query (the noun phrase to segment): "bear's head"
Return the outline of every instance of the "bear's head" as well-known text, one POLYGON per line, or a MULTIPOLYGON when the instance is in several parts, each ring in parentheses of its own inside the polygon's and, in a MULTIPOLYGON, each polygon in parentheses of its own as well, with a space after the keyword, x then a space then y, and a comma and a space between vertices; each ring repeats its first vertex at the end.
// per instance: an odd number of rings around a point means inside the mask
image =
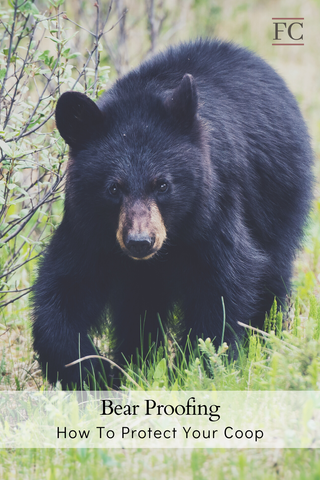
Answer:
POLYGON ((96 242, 103 242, 103 238, 113 239, 127 256, 137 260, 149 260, 166 244, 175 243, 176 238, 191 237, 195 228, 196 209, 209 182, 210 172, 204 129, 198 114, 198 95, 193 77, 187 73, 173 90, 155 93, 151 87, 138 88, 128 80, 124 83, 120 81, 96 104, 85 95, 77 92, 66 92, 59 99, 56 110, 56 125, 61 135, 70 147, 65 210, 81 235, 87 235, 88 229, 96 242), (187 223, 192 215, 194 221, 187 223))

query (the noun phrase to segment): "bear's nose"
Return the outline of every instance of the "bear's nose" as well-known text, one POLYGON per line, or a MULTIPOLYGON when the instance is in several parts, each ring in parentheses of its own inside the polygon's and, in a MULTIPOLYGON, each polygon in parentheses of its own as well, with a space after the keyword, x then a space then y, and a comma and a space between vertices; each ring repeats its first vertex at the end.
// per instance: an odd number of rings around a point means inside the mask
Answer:
POLYGON ((136 258, 143 258, 147 256, 150 252, 155 240, 147 234, 141 233, 143 234, 129 234, 125 243, 126 247, 132 256, 136 258))

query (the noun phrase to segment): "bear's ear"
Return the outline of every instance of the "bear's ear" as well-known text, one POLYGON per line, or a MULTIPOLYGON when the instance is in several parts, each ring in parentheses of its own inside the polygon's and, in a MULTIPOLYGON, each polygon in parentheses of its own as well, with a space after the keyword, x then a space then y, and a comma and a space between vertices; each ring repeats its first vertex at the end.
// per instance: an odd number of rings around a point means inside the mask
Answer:
POLYGON ((63 139, 72 147, 76 147, 81 146, 87 142, 101 127, 103 120, 103 116, 97 105, 85 95, 78 92, 71 91, 62 94, 57 103, 55 116, 56 120, 56 125, 63 139))
POLYGON ((165 100, 165 107, 177 120, 183 124, 191 125, 192 124, 197 111, 198 103, 198 96, 196 87, 195 82, 193 76, 189 74, 185 74, 182 80, 179 85, 165 100))

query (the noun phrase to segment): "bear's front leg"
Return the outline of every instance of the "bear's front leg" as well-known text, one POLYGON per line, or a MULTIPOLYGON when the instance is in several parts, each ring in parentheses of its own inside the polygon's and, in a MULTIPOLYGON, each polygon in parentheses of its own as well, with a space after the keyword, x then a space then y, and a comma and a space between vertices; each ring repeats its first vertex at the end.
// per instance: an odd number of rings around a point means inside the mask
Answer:
MULTIPOLYGON (((241 302, 240 297, 237 291, 239 286, 233 285, 223 290, 216 280, 208 275, 207 279, 205 267, 202 272, 197 275, 198 270, 195 270, 187 289, 186 289, 182 303, 183 318, 181 322, 184 328, 184 333, 181 343, 183 349, 188 339, 194 349, 196 347, 199 338, 205 339, 210 338, 217 349, 225 341, 229 347, 234 346, 235 342, 240 342, 243 334, 243 329, 239 326, 238 321, 246 322, 250 319, 244 318, 245 305, 241 302)), ((221 280, 222 275, 217 277, 221 280)))
POLYGON ((80 284, 75 278, 66 277, 51 284, 47 277, 40 275, 35 287, 34 300, 34 319, 33 326, 34 348, 39 356, 39 360, 44 374, 51 383, 61 382, 64 389, 82 388, 84 381, 91 388, 95 388, 96 381, 102 387, 109 367, 97 359, 86 360, 69 367, 65 366, 88 355, 97 355, 97 351, 93 346, 88 336, 88 331, 94 323, 94 319, 99 318, 103 309, 103 303, 94 289, 90 285, 80 284))
POLYGON ((50 383, 61 382, 64 389, 82 388, 85 381, 91 388, 95 388, 96 380, 102 388, 108 369, 108 364, 97 359, 86 360, 66 368, 66 365, 86 356, 98 354, 87 335, 92 327, 96 327, 102 319, 106 302, 107 287, 104 278, 106 272, 98 266, 102 263, 90 257, 85 264, 78 242, 73 241, 65 222, 61 223, 42 261, 37 281, 33 288, 33 327, 34 349, 38 354, 43 373, 50 383))
MULTIPOLYGON (((153 347, 163 343, 163 332, 166 328, 167 319, 169 308, 169 301, 163 290, 160 290, 150 282, 148 286, 141 286, 140 282, 129 281, 123 277, 119 291, 111 297, 109 305, 113 328, 114 359, 117 364, 125 366, 132 361, 136 364, 139 357, 146 361, 150 361, 150 353, 153 347)), ((117 373, 114 368, 115 377, 117 373)))

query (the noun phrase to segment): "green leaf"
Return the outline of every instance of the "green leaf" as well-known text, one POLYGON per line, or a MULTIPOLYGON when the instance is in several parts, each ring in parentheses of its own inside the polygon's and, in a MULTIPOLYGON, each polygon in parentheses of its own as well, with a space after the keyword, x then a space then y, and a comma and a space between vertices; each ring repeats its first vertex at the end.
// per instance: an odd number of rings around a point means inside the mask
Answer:
POLYGON ((60 6, 63 4, 64 0, 49 0, 49 3, 55 7, 56 9, 59 5, 60 6))
POLYGON ((1 140, 0 141, 0 147, 5 154, 11 156, 12 154, 11 148, 5 141, 1 140))
POLYGON ((35 5, 35 4, 30 1, 26 0, 28 1, 22 3, 21 7, 19 9, 21 12, 26 13, 35 14, 35 15, 39 14, 39 11, 35 5))
POLYGON ((64 42, 64 40, 59 39, 55 37, 49 36, 44 37, 48 39, 49 39, 58 44, 60 44, 64 42))
POLYGON ((39 60, 41 60, 45 61, 48 57, 50 53, 50 51, 49 50, 45 50, 41 55, 38 56, 39 60))
POLYGON ((154 380, 161 380, 165 375, 167 371, 167 367, 166 360, 164 357, 158 364, 155 370, 154 375, 154 380))
POLYGON ((81 55, 79 52, 75 52, 77 53, 74 53, 68 56, 67 58, 70 59, 76 58, 81 55))

